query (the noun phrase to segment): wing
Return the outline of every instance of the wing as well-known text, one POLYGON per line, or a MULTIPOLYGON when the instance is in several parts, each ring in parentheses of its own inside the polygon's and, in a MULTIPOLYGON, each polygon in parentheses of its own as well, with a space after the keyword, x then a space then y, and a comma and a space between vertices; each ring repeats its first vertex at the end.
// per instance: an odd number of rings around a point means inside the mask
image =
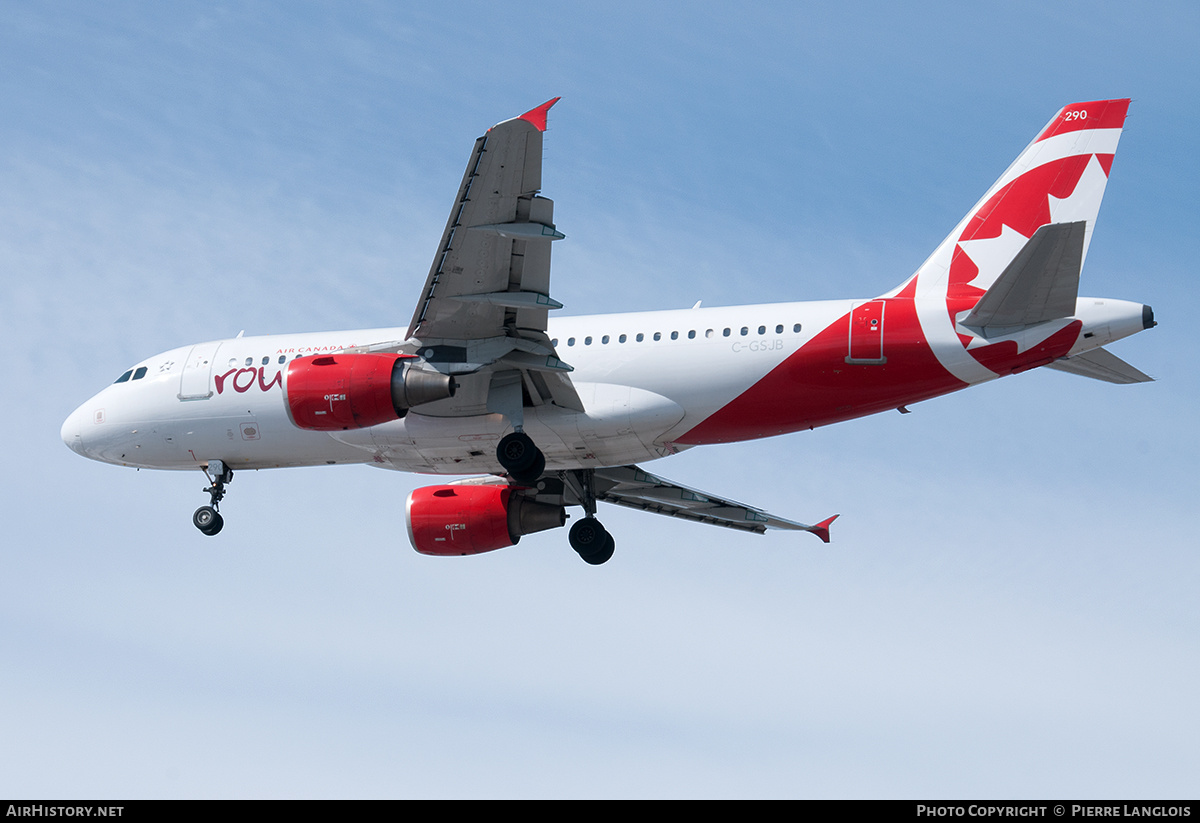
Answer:
POLYGON ((558 97, 520 116, 496 125, 476 141, 440 243, 409 328, 407 345, 420 353, 432 367, 449 374, 475 376, 458 380, 465 390, 438 405, 440 414, 476 414, 485 411, 512 412, 519 416, 524 397, 534 404, 553 403, 582 411, 582 405, 567 375, 572 368, 560 360, 546 333, 549 310, 562 307, 549 296, 551 241, 565 237, 553 225, 553 201, 540 196, 543 136, 548 111, 558 97), (512 387, 523 388, 512 410, 512 387), (492 392, 492 385, 504 387, 504 391, 492 392))
MULTIPOLYGON (((839 515, 832 516, 812 526, 772 515, 760 509, 666 480, 649 473, 634 465, 594 469, 594 488, 596 499, 622 506, 717 526, 762 534, 769 529, 808 531, 826 543, 830 542, 830 526, 839 515)), ((570 477, 577 472, 559 471, 543 477, 536 488, 513 486, 507 479, 495 476, 481 476, 452 481, 449 485, 509 485, 535 501, 556 505, 582 505, 580 488, 570 477)))
POLYGON ((813 533, 826 543, 830 542, 829 527, 837 514, 815 525, 807 525, 772 515, 762 510, 662 479, 633 465, 595 470, 595 483, 597 499, 623 506, 709 524, 762 534, 768 529, 801 530, 813 533))

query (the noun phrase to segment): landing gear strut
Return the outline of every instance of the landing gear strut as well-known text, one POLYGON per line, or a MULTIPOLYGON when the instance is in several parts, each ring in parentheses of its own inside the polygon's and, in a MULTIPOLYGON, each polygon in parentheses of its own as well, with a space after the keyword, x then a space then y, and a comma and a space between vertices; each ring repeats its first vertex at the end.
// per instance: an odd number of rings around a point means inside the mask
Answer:
POLYGON ((219 512, 219 504, 225 494, 225 485, 232 481, 233 471, 221 461, 213 460, 203 469, 211 485, 202 490, 210 494, 210 504, 199 508, 193 513, 193 523, 204 535, 213 536, 220 532, 224 523, 223 518, 219 512))
POLYGON ((596 518, 596 497, 594 483, 594 470, 578 470, 566 473, 565 478, 567 482, 576 493, 585 511, 586 517, 572 525, 568 537, 571 546, 586 563, 593 565, 599 565, 605 563, 613 556, 615 545, 614 539, 596 518))

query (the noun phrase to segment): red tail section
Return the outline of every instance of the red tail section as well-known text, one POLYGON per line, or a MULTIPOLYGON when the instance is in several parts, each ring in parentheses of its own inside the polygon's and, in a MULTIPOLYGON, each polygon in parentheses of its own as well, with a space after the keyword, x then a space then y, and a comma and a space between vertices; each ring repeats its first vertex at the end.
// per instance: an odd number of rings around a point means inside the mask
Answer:
POLYGON ((1069 318, 1074 312, 1074 292, 1062 281, 1082 267, 1130 100, 1122 99, 1071 104, 1058 112, 913 275, 894 291, 874 300, 859 301, 732 402, 677 439, 678 443, 699 444, 764 437, 810 428, 899 407, 997 377, 1048 363, 1068 354, 1077 338, 1082 324, 1069 318), (1005 294, 994 296, 989 303, 1005 307, 990 317, 1033 317, 1036 330, 1017 336, 1012 325, 999 330, 967 326, 962 323, 1003 274, 1005 294), (1052 304, 1055 310, 1021 312, 1022 299, 1052 304), (1053 224, 1056 228, 1030 243, 1039 229, 1053 224))

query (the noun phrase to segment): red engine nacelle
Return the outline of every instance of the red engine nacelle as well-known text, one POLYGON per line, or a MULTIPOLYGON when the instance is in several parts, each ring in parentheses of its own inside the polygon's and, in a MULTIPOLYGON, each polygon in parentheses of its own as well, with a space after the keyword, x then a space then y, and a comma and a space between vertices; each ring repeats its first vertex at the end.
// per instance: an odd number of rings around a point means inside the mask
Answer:
POLYGON ((408 408, 453 396, 456 385, 450 376, 415 368, 411 365, 412 355, 366 353, 327 355, 293 360, 288 366, 285 385, 288 406, 293 422, 301 428, 323 431, 332 431, 373 426, 401 417, 408 408))
POLYGON ((522 535, 563 526, 566 520, 565 507, 536 502, 504 485, 447 485, 418 488, 409 495, 406 504, 406 522, 411 543, 418 552, 429 555, 451 556, 483 553, 516 544, 522 535))

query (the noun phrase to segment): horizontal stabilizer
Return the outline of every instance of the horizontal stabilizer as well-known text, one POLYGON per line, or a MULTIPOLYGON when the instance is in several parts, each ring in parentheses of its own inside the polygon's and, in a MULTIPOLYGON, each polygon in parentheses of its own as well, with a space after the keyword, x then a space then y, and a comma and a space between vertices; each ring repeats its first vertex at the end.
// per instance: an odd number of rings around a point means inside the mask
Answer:
POLYGON ((1098 348, 1074 356, 1049 363, 1046 367, 1115 384, 1126 384, 1152 382, 1152 378, 1103 348, 1098 348))
POLYGON ((980 299, 968 316, 962 321, 962 325, 979 330, 987 337, 987 329, 1006 329, 1026 326, 1075 315, 1085 238, 1086 220, 1069 223, 1049 224, 1039 228, 980 299))

